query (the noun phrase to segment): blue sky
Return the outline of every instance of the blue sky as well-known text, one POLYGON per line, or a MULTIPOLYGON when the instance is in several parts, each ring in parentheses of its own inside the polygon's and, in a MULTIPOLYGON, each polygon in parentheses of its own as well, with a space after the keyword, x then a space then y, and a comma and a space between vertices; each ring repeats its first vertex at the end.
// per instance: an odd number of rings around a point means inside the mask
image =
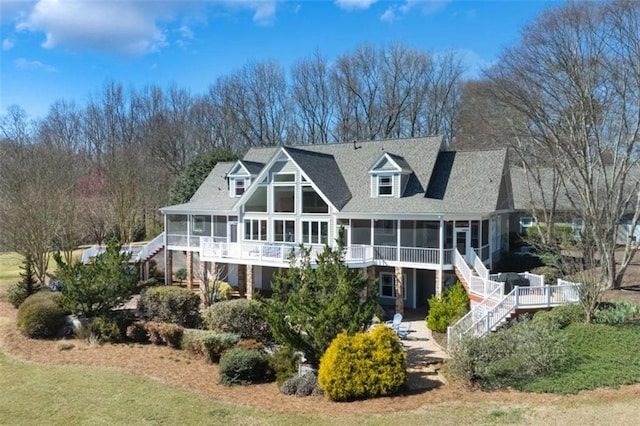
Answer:
POLYGON ((207 1, 183 0, 49 0, 27 1, 0 0, 0 113, 4 113, 9 105, 18 104, 33 118, 43 117, 51 103, 59 99, 74 100, 81 105, 108 80, 114 80, 128 87, 141 88, 149 84, 166 85, 173 82, 196 93, 204 92, 217 78, 253 61, 274 60, 286 68, 318 50, 331 60, 354 49, 360 43, 371 43, 379 47, 396 41, 434 54, 453 49, 463 54, 471 77, 494 61, 502 48, 516 43, 522 27, 554 2, 539 0, 483 1, 429 0, 378 1, 374 0, 290 1, 211 0, 207 1))

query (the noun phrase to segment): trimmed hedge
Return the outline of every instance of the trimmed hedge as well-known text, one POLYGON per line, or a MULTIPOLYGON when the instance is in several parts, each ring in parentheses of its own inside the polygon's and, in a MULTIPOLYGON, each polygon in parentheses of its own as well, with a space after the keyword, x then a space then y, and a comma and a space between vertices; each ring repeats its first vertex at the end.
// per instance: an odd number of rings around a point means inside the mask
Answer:
POLYGON ((219 365, 220 383, 227 385, 242 385, 246 384, 270 382, 274 379, 274 375, 269 363, 267 355, 263 352, 258 350, 249 350, 241 348, 233 348, 226 352, 221 356, 219 365))
POLYGON ((344 332, 340 333, 333 341, 321 359, 318 376, 320 387, 331 400, 342 401, 390 395, 399 391, 407 381, 407 367, 406 354, 398 338, 393 330, 383 325, 378 325, 369 333, 357 333, 351 336, 344 332))
POLYGON ((201 300, 199 295, 188 289, 175 286, 160 286, 150 288, 142 292, 138 304, 138 308, 142 316, 147 320, 157 322, 164 322, 173 323, 184 327, 193 328, 197 327, 200 322, 200 316, 199 311, 201 300))
POLYGON ((238 299, 218 302, 203 310, 202 315, 204 327, 209 330, 215 331, 219 333, 232 333, 240 335, 244 339, 253 339, 265 343, 269 343, 273 341, 273 337, 270 326, 261 316, 258 311, 259 306, 259 302, 245 299, 238 299))
POLYGON ((300 397, 323 394, 321 390, 320 390, 317 378, 313 373, 309 373, 302 376, 292 377, 286 380, 280 387, 280 392, 285 395, 294 395, 300 397))
POLYGON ((26 299, 29 295, 28 291, 24 287, 24 286, 19 283, 15 284, 11 284, 7 289, 7 300, 13 307, 17 309, 26 299))
POLYGON ((65 323, 65 317, 67 313, 59 304, 60 294, 47 291, 41 291, 26 298, 19 308, 17 316, 17 326, 21 333, 31 338, 48 338, 55 337, 60 329, 65 323))

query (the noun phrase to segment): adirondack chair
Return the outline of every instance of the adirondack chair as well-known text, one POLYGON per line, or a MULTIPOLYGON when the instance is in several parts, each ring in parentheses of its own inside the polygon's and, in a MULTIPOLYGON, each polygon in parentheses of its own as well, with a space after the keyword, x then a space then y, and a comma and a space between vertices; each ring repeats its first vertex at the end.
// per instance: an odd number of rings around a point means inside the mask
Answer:
POLYGON ((409 334, 411 330, 411 322, 409 322, 405 325, 401 324, 396 330, 396 333, 400 339, 405 340, 407 339, 409 334))
POLYGON ((397 330, 402 322, 403 316, 399 313, 395 313, 394 316, 392 320, 386 321, 386 325, 391 328, 392 328, 397 331, 397 330))

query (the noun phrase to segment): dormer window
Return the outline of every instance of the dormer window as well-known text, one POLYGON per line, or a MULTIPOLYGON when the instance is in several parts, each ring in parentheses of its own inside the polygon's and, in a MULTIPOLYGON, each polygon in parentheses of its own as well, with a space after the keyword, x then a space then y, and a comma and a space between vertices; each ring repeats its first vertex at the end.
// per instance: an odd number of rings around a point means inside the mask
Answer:
POLYGON ((393 196, 393 176, 378 176, 378 196, 393 196))
POLYGON ((240 197, 245 191, 245 180, 243 179, 235 179, 235 183, 234 196, 236 197, 240 197))
POLYGON ((402 197, 410 175, 412 171, 407 162, 401 157, 385 152, 374 162, 369 171, 371 178, 371 198, 382 197, 402 197))

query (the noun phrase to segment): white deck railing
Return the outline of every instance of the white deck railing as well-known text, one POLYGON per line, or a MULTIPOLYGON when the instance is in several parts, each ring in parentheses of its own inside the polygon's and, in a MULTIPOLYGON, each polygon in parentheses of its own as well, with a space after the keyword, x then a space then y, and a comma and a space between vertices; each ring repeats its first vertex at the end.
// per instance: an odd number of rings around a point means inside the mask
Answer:
POLYGON ((549 308, 571 303, 579 302, 577 286, 582 284, 559 280, 557 285, 553 286, 547 285, 536 287, 515 287, 511 292, 496 303, 495 297, 500 292, 495 290, 482 302, 477 305, 466 315, 453 325, 448 328, 447 350, 452 351, 463 338, 471 336, 481 337, 494 330, 514 312, 518 309, 535 308, 549 308))
MULTIPOLYGON (((206 259, 222 258, 229 259, 245 260, 254 259, 284 262, 288 260, 289 253, 293 250, 296 256, 301 254, 298 245, 287 243, 234 243, 220 242, 210 237, 197 237, 202 257, 206 259)), ((364 263, 377 264, 400 263, 422 265, 438 265, 440 258, 440 250, 436 248, 429 248, 368 245, 353 245, 344 248, 344 255, 346 263, 364 263)), ((315 258, 315 254, 323 250, 324 246, 320 245, 312 245, 312 259, 315 258)), ((450 250, 444 250, 445 260, 451 257, 450 250)), ((168 236, 172 243, 178 241, 176 236, 168 236)))
POLYGON ((136 261, 142 261, 146 260, 146 259, 160 248, 164 246, 164 237, 165 235, 163 231, 157 236, 142 247, 142 248, 138 253, 136 257, 136 261))

